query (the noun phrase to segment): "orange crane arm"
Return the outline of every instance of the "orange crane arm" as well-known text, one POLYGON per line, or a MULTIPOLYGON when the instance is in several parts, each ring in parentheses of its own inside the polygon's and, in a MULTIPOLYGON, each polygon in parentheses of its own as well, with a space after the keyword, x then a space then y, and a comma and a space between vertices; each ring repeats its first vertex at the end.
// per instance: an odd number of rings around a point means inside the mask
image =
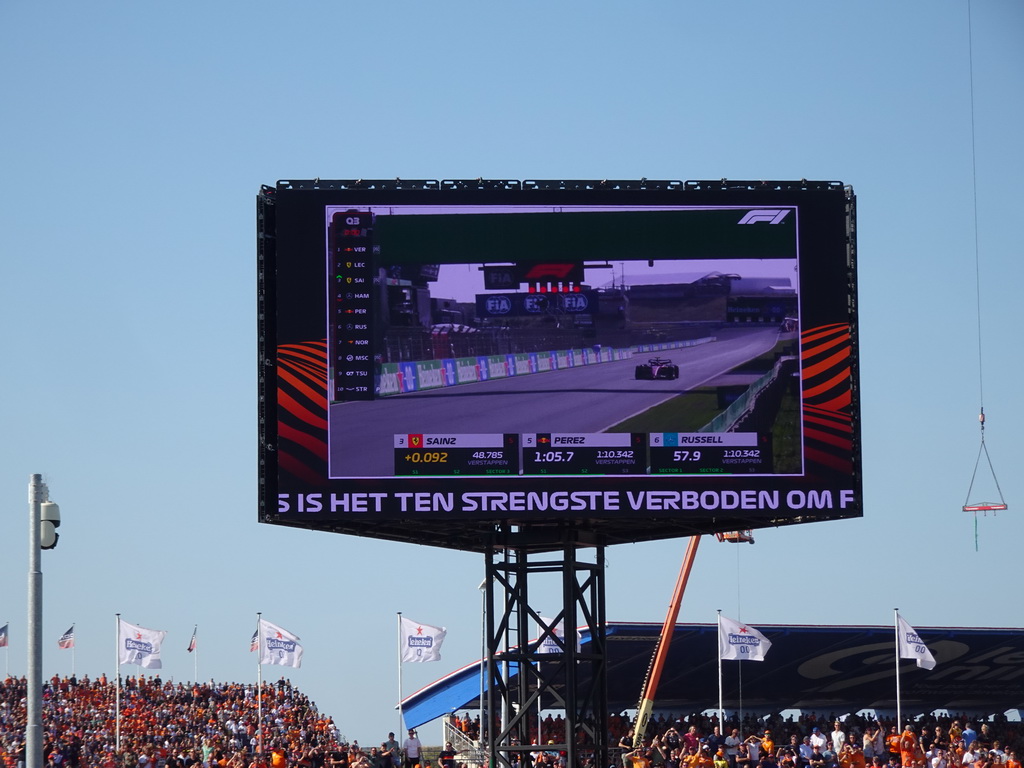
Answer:
POLYGON ((690 538, 659 640, 656 646, 637 708, 637 715, 633 738, 633 749, 639 748, 653 711, 654 699, 667 656, 672 636, 680 609, 683 596, 696 554, 700 539, 699 535, 690 538))

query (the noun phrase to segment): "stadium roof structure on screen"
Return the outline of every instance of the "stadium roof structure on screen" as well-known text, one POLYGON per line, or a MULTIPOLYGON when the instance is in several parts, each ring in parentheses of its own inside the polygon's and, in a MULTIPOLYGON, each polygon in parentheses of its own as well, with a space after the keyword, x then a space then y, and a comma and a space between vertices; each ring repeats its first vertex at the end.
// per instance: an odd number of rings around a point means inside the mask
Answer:
MULTIPOLYGON (((864 709, 895 710, 895 635, 892 626, 790 626, 757 624, 757 628, 773 643, 763 662, 743 663, 741 691, 739 662, 723 661, 723 694, 726 710, 739 709, 764 714, 793 709, 839 715, 864 709)), ((919 628, 919 632, 938 661, 934 670, 919 669, 912 659, 900 663, 902 711, 920 713, 943 709, 991 714, 1024 707, 1024 629, 962 628, 919 628)), ((718 707, 717 625, 713 624, 678 624, 675 629, 658 692, 658 710, 679 715, 718 707)), ((613 712, 632 711, 662 625, 612 622, 607 625, 609 709, 613 712)), ((403 700, 402 712, 408 727, 416 727, 449 713, 478 707, 481 680, 479 661, 444 676, 403 700)), ((584 646, 591 640, 585 629, 580 640, 584 646)))
POLYGON ((541 550, 554 542, 603 545, 852 517, 862 515, 857 331, 855 195, 838 181, 383 181, 281 181, 258 194, 260 521, 269 523, 476 551, 495 546, 494 531, 529 532, 541 550))

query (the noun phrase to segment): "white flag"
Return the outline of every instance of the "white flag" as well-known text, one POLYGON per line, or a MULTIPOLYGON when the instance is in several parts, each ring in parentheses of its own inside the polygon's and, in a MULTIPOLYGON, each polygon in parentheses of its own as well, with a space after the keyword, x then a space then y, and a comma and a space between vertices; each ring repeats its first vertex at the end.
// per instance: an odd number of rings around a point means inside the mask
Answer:
POLYGON ((720 615, 719 620, 719 646, 720 658, 724 660, 746 660, 763 661, 772 643, 758 630, 720 615))
POLYGON ((900 658, 909 659, 915 659, 918 667, 930 670, 936 666, 936 660, 915 630, 897 613, 898 633, 898 649, 900 658))
MULTIPOLYGON (((542 623, 538 625, 538 635, 542 635, 547 627, 551 627, 552 631, 544 639, 537 648, 536 653, 543 654, 559 654, 564 652, 563 647, 559 645, 556 639, 565 641, 564 622, 561 621, 556 625, 552 627, 553 619, 541 616, 540 618, 542 623)), ((577 629, 576 636, 576 650, 579 651, 581 644, 581 634, 577 629)))
POLYGON ((260 619, 259 626, 260 664, 287 666, 295 668, 301 667, 303 649, 299 641, 299 637, 284 629, 268 621, 260 619))
POLYGON ((150 669, 158 669, 162 668, 160 655, 162 642, 166 636, 166 631, 149 629, 134 625, 119 619, 118 658, 120 664, 133 664, 150 669))
POLYGON ((401 662, 427 662, 440 660, 440 649, 446 635, 446 629, 415 622, 401 616, 401 662))

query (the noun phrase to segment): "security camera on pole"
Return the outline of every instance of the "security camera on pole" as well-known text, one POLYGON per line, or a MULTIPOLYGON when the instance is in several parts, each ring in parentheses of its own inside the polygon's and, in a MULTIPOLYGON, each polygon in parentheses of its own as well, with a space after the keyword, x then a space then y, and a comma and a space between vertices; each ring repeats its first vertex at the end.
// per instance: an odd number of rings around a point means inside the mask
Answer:
POLYGON ((61 524, 58 504, 49 501, 47 485, 42 482, 42 475, 35 474, 30 476, 28 492, 29 510, 28 624, 28 657, 26 705, 25 768, 43 768, 42 713, 42 580, 40 549, 54 549, 59 537, 55 529, 61 524))

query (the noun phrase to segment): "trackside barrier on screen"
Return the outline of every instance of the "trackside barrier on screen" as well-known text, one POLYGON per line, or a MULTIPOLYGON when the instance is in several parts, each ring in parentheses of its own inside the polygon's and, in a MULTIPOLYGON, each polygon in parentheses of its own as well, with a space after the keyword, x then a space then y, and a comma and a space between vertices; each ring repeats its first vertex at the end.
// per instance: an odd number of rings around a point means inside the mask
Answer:
POLYGON ((692 340, 641 345, 628 348, 614 348, 599 346, 530 353, 523 353, 382 364, 379 385, 379 395, 386 396, 510 377, 527 375, 628 359, 638 353, 648 353, 694 346, 714 341, 715 336, 692 340))
POLYGON ((651 344, 639 345, 635 348, 637 353, 645 353, 662 351, 674 349, 692 347, 697 346, 715 341, 718 337, 704 337, 685 341, 668 342, 651 344))
POLYGON ((722 412, 706 425, 700 428, 697 432, 709 432, 716 433, 729 431, 741 418, 755 406, 758 395, 771 383, 777 378, 784 363, 792 358, 783 357, 775 362, 773 369, 765 374, 749 386, 747 390, 734 401, 722 412))

